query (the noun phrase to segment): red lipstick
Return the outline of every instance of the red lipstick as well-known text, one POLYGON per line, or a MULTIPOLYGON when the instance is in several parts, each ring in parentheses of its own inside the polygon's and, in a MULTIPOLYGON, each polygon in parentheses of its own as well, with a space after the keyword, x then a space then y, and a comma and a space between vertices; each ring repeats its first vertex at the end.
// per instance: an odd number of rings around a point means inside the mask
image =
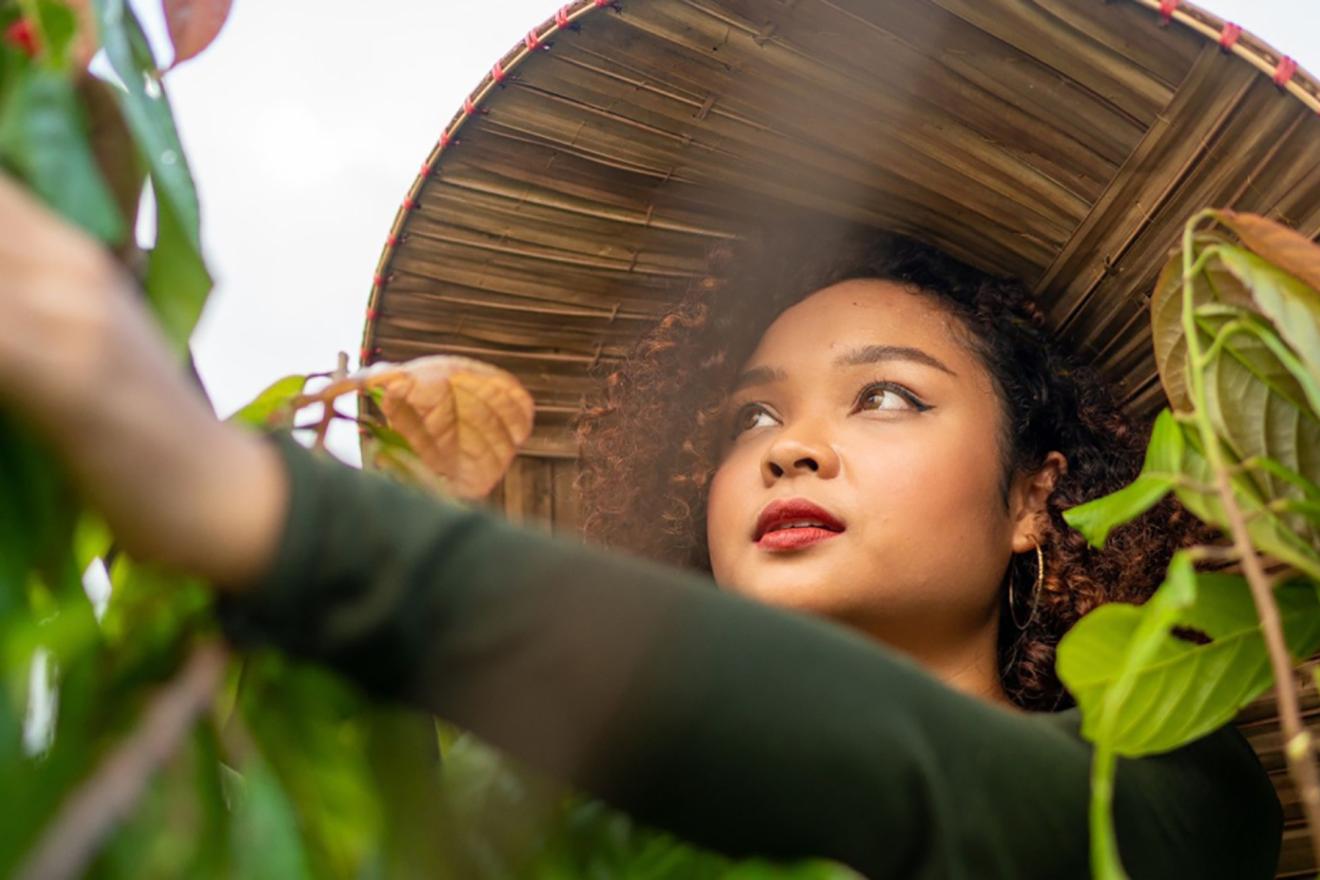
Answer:
POLYGON ((758 518, 753 537, 758 546, 768 550, 795 550, 836 536, 845 530, 845 525, 840 519, 821 507, 803 498, 774 500, 764 508, 758 518))

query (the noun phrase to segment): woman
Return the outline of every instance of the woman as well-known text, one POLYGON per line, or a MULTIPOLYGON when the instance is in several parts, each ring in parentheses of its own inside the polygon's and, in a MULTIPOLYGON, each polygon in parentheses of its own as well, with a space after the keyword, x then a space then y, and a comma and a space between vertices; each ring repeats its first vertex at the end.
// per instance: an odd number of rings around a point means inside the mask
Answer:
POLYGON ((1103 601, 1143 601, 1161 581, 1173 550, 1195 538, 1195 520, 1170 501, 1094 551, 1062 518, 1062 509, 1119 489, 1137 476, 1145 439, 1092 375, 1064 356, 1022 286, 977 271, 927 246, 862 230, 814 237, 791 227, 736 255, 727 249, 716 260, 717 275, 698 287, 607 383, 612 401, 589 415, 582 427, 590 536, 662 561, 708 571, 724 587, 762 601, 830 617, 918 659, 948 684, 1006 705, 1049 710, 1072 704, 1054 673, 1054 645, 1078 618, 1103 601), (790 531, 756 543, 743 540, 767 502, 792 497, 818 504, 835 518, 825 534, 790 531), (796 541, 836 536, 843 539, 811 550, 796 541), (779 367, 786 375, 768 381, 761 374, 779 367))
MULTIPOLYGON (((645 820, 727 853, 836 858, 870 877, 1066 877, 1086 875, 1089 747, 1077 734, 1077 712, 1023 713, 1003 704, 1054 698, 1027 679, 996 685, 999 589, 1012 555, 1060 546, 1051 493, 1066 491, 1068 472, 1096 473, 1095 462, 1068 462, 1058 447, 1086 449, 1068 433, 1104 430, 1106 424, 1016 426, 1018 394, 1041 401, 1069 385, 1050 378, 1048 354, 1032 391, 997 387, 996 357, 1029 357, 976 334, 975 304, 919 276, 916 287, 867 277, 830 284, 777 315, 744 363, 730 430, 710 484, 710 565, 730 590, 713 590, 705 577, 519 530, 484 512, 457 508, 216 422, 180 375, 122 277, 96 246, 0 179, 0 398, 43 430, 131 554, 196 572, 218 585, 230 635, 240 642, 262 640, 331 665, 379 696, 423 705, 645 820), (807 609, 846 621, 852 630, 766 603, 807 609), (812 500, 822 511, 776 508, 773 500, 812 500), (802 534, 779 536, 772 528, 797 523, 802 534), (916 663, 881 640, 918 655, 916 663)), ((1120 763, 1115 794, 1118 842, 1133 876, 1268 877, 1275 869, 1281 816, 1273 790, 1246 742, 1229 727, 1170 754, 1120 763)), ((1067 619, 1056 599, 1040 599, 1044 619, 1067 619)))

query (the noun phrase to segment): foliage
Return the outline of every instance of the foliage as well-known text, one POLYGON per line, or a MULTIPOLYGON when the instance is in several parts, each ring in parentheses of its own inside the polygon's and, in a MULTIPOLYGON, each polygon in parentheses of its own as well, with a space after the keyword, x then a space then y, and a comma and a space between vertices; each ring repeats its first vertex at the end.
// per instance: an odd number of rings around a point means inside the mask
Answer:
MULTIPOLYGON (((1102 879, 1124 876, 1110 817, 1116 756, 1156 755, 1192 741, 1231 720, 1241 708, 1277 683, 1290 767, 1301 791, 1316 772, 1310 739, 1300 725, 1290 667, 1320 649, 1320 342, 1320 246, 1266 218, 1226 211, 1205 211, 1188 222, 1182 243, 1160 275, 1151 305, 1155 357, 1171 407, 1156 420, 1140 477, 1124 490, 1067 511, 1066 519, 1095 545, 1171 492, 1198 517, 1223 532, 1222 543, 1183 551, 1173 559, 1165 582, 1144 605, 1108 604, 1087 615, 1062 639, 1057 670, 1083 710, 1083 734, 1095 742, 1091 819, 1093 872, 1102 879)), ((1320 803, 1305 804, 1313 833, 1320 819, 1320 803)))
MULTIPOLYGON (((414 712, 377 705, 327 672, 264 651, 236 657, 222 644, 206 585, 128 560, 95 514, 82 509, 40 443, 0 412, 0 768, 0 788, 15 805, 0 823, 0 875, 35 877, 462 877, 796 878, 818 880, 853 875, 824 862, 787 866, 726 860, 649 829, 508 761, 473 738, 414 712), (112 583, 108 605, 99 611, 88 598, 83 577, 99 571, 112 583), (36 710, 45 700, 55 707, 47 718, 36 710)), ((155 60, 126 0, 0 0, 0 164, 64 216, 105 242, 139 275, 146 301, 182 357, 211 285, 200 251, 197 199, 155 60), (155 239, 141 255, 133 230, 143 192, 155 202, 155 239), (118 81, 104 84, 85 73, 97 35, 118 81)), ((308 431, 320 446, 345 393, 364 393, 379 404, 391 421, 360 417, 367 465, 461 498, 480 498, 497 482, 531 429, 532 400, 508 373, 459 357, 380 365, 349 375, 343 358, 334 373, 281 378, 232 418, 259 429, 308 431)), ((223 26, 229 0, 164 0, 178 64, 201 51, 223 26)))

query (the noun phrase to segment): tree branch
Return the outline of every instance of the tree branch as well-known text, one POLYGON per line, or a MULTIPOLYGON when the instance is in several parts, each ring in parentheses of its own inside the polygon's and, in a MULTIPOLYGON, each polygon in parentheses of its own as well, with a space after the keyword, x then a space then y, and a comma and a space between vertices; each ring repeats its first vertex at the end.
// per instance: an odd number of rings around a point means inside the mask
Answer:
POLYGON ((99 768, 70 796, 47 827, 17 876, 22 880, 57 880, 82 876, 106 834, 133 809, 154 772, 175 753, 197 717, 210 705, 222 680, 229 653, 219 642, 204 642, 193 649, 180 672, 151 699, 136 729, 103 760, 99 768))

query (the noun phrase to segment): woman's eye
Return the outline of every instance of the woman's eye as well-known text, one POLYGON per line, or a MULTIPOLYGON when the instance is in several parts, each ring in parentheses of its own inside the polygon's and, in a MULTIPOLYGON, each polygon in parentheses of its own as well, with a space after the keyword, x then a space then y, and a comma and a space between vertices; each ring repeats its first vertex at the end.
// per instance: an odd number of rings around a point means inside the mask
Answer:
POLYGON ((887 385, 873 385, 864 390, 859 400, 859 409, 883 411, 923 411, 929 408, 921 403, 912 393, 898 387, 887 385))
POLYGON ((744 431, 772 423, 773 419, 767 411, 758 405, 753 405, 744 406, 735 416, 731 434, 736 436, 744 431), (769 421, 762 422, 761 419, 765 419, 769 421))

